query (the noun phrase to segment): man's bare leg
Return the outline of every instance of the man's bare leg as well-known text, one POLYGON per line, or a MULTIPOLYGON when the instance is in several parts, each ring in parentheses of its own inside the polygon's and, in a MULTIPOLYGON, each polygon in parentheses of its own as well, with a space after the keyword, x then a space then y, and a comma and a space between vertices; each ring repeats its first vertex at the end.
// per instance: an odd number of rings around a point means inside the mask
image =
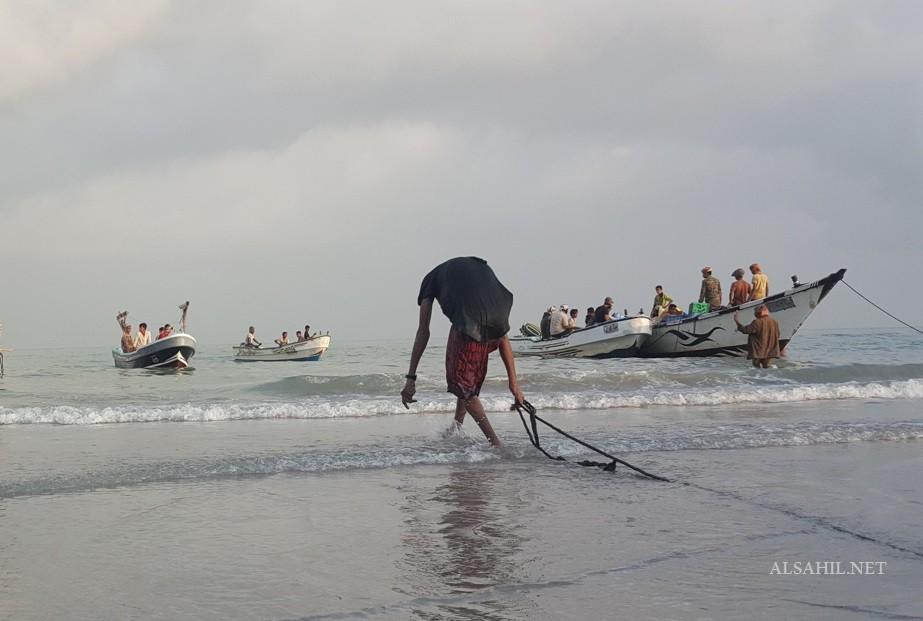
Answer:
POLYGON ((454 417, 454 422, 456 429, 461 428, 462 424, 463 424, 466 412, 466 405, 464 399, 458 398, 457 400, 455 416, 454 417))
MULTIPOLYGON (((465 404, 468 412, 476 422, 489 441, 493 446, 498 448, 502 446, 501 442, 491 426, 483 407, 478 397, 471 397, 465 404)), ((456 421, 458 420, 456 414, 456 421)))

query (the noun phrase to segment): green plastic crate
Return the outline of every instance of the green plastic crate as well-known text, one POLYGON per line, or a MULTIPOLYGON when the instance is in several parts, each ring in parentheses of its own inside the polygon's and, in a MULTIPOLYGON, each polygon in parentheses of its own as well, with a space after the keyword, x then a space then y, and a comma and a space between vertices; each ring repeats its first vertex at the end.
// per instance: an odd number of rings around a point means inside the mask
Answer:
POLYGON ((700 302, 694 302, 689 304, 688 315, 694 315, 706 313, 710 311, 710 306, 708 303, 700 302))

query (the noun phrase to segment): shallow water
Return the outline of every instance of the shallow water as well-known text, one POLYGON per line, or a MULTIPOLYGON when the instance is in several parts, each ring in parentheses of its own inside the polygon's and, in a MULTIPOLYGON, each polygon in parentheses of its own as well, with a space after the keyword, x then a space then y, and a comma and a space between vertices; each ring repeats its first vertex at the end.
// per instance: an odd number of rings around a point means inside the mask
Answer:
MULTIPOLYGON (((923 451, 923 356, 919 340, 891 331, 876 333, 801 333, 778 370, 754 371, 740 360, 521 361, 526 396, 554 423, 673 482, 652 482, 621 468, 615 473, 546 460, 529 445, 517 416, 509 412, 498 360, 484 395, 506 451, 490 450, 470 421, 462 433, 444 437, 452 405, 439 378, 441 351, 428 351, 419 388, 421 403, 407 414, 396 398, 406 363, 406 344, 334 345, 327 360, 293 365, 234 364, 225 348, 202 347, 192 372, 170 375, 115 370, 105 350, 87 356, 76 350, 15 352, 0 387, 0 619, 294 619, 311 618, 456 619, 711 618, 923 619, 917 588, 923 578, 923 451), (825 561, 887 562, 883 575, 772 575, 774 562, 825 561)), ((544 431, 541 440, 550 452, 581 460, 587 451, 544 431)))

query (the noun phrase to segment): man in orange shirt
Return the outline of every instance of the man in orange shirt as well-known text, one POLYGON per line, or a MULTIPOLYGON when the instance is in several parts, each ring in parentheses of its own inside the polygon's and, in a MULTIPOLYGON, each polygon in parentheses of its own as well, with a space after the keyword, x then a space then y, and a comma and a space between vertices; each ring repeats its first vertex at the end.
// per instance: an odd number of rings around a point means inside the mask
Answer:
POLYGON ((730 288, 729 301, 729 306, 738 306, 747 302, 750 300, 751 288, 750 284, 743 279, 745 273, 742 268, 738 268, 731 274, 735 279, 730 288))

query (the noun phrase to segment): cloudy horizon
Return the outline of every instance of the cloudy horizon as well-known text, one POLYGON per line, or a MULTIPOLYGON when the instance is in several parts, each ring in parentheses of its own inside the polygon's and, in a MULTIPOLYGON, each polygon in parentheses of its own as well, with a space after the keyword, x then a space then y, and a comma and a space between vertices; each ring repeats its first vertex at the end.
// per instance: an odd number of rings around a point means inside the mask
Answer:
MULTIPOLYGON (((19 348, 56 345, 113 347, 119 342, 115 313, 128 308, 132 322, 176 323, 178 303, 190 299, 190 332, 205 344, 238 342, 252 323, 264 338, 308 324, 345 339, 413 338, 419 280, 437 263, 457 255, 484 256, 516 297, 511 324, 538 320, 544 306, 565 303, 585 309, 611 294, 618 308, 649 310, 656 283, 684 304, 697 296, 702 265, 711 265, 727 290, 732 270, 759 261, 778 292, 794 273, 807 282, 846 266, 848 282, 913 324, 923 295, 910 278, 920 258, 923 136, 923 4, 883 2, 761 2, 738 5, 709 2, 398 2, 200 2, 90 0, 77 6, 14 2, 0 5, 0 144, 1 345, 19 348)), ((805 326, 811 328, 895 325, 839 286, 805 326)))

